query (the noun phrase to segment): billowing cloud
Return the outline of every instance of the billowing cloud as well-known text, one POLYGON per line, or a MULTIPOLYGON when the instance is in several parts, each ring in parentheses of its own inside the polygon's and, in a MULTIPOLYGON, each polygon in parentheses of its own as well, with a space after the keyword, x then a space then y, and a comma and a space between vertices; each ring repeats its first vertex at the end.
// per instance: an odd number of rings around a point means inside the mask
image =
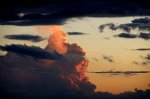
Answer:
POLYGON ((71 35, 85 35, 87 33, 77 32, 69 32, 66 34, 71 35))
POLYGON ((39 42, 45 39, 42 38, 42 37, 34 35, 23 34, 21 35, 7 35, 3 36, 7 39, 18 40, 25 40, 35 42, 39 42))
POLYGON ((108 61, 109 62, 114 63, 113 57, 111 56, 107 56, 103 55, 103 59, 108 61))
POLYGON ((49 27, 51 31, 50 37, 48 41, 48 44, 45 49, 38 48, 33 46, 31 47, 24 45, 10 45, 2 46, 0 47, 3 51, 4 50, 9 52, 4 56, 0 57, 1 62, 0 63, 0 81, 2 81, 0 85, 0 92, 6 97, 16 97, 29 98, 33 97, 35 98, 52 97, 55 95, 73 95, 77 95, 77 93, 89 94, 93 94, 96 87, 95 85, 90 82, 88 77, 86 75, 87 70, 88 66, 88 61, 85 57, 85 53, 81 47, 76 44, 70 44, 66 42, 66 38, 65 34, 60 27, 56 26, 52 26, 50 27, 49 27), (35 58, 39 58, 37 60, 33 59, 35 58), (60 57, 54 57, 56 56, 54 55, 58 56, 60 57))

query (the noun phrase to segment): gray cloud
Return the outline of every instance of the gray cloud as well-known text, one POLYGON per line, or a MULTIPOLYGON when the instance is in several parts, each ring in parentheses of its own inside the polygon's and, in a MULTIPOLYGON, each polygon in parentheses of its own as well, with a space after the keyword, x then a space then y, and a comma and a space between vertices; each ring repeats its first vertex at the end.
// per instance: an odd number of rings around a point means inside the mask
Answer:
POLYGON ((150 73, 150 71, 117 71, 109 70, 111 71, 107 71, 95 72, 87 72, 90 73, 102 74, 115 75, 123 75, 130 76, 140 74, 146 73, 150 73))
POLYGON ((69 32, 66 34, 71 35, 85 35, 87 33, 77 32, 69 32))
POLYGON ((23 55, 25 55, 33 57, 39 59, 37 58, 42 59, 52 59, 53 60, 61 58, 61 54, 60 56, 57 52, 52 53, 46 50, 42 49, 39 47, 31 46, 23 45, 19 45, 11 44, 13 45, 0 46, 0 49, 5 51, 17 53, 23 55))
POLYGON ((129 33, 130 32, 132 31, 130 30, 138 29, 142 31, 145 30, 150 31, 150 18, 146 17, 145 18, 141 18, 132 20, 131 23, 122 24, 118 25, 118 26, 113 23, 111 23, 103 24, 99 26, 100 32, 104 32, 102 31, 107 27, 112 30, 118 30, 119 29, 129 33))
POLYGON ((139 35, 128 33, 121 33, 117 35, 114 35, 114 37, 126 38, 131 39, 136 38, 140 38, 145 40, 149 40, 150 38, 150 34, 146 33, 142 33, 142 31, 139 35))
POLYGON ((131 49, 133 50, 144 51, 149 51, 150 49, 150 48, 139 48, 137 49, 131 49))
POLYGON ((19 40, 25 40, 35 42, 39 42, 45 39, 42 38, 42 37, 34 35, 22 34, 20 35, 5 35, 4 37, 8 39, 19 40))
POLYGON ((121 33, 119 34, 114 36, 114 37, 127 38, 136 38, 138 36, 134 34, 125 33, 121 33))

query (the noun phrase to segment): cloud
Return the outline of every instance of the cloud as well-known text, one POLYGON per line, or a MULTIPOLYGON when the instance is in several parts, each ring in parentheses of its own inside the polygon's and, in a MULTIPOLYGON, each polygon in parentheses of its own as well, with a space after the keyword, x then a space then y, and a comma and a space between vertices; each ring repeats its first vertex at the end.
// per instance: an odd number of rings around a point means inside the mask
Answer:
POLYGON ((126 38, 136 38, 138 36, 134 34, 124 33, 122 33, 118 35, 115 35, 115 37, 126 38))
POLYGON ((71 35, 85 35, 87 33, 77 32, 69 32, 66 34, 71 35))
POLYGON ((39 42, 45 39, 42 38, 42 37, 34 35, 23 34, 21 35, 5 35, 4 37, 8 39, 19 40, 25 40, 35 42, 39 42))
POLYGON ((137 37, 147 40, 149 40, 150 38, 150 34, 146 33, 139 33, 141 34, 137 37))
POLYGON ((29 98, 52 98, 53 96, 66 95, 78 95, 78 93, 89 94, 93 94, 96 87, 95 85, 90 82, 88 76, 86 76, 86 74, 88 66, 88 61, 85 57, 85 53, 81 47, 76 44, 70 44, 66 42, 65 41, 65 33, 63 32, 61 27, 57 26, 53 26, 49 27, 51 33, 48 42, 48 44, 45 49, 42 49, 38 47, 31 46, 31 47, 24 45, 17 45, 11 44, 13 45, 0 46, 0 49, 3 50, 8 51, 6 55, 1 57, 0 58, 1 62, 0 63, 0 81, 2 81, 0 85, 0 93, 1 91, 0 97, 2 96, 14 98, 29 98), (33 59, 36 58, 38 59, 33 59))
POLYGON ((132 20, 132 23, 141 23, 146 24, 150 23, 150 18, 146 17, 145 18, 141 18, 132 20))
POLYGON ((107 27, 112 30, 122 30, 128 33, 132 32, 131 31, 131 30, 138 29, 141 31, 145 30, 150 31, 150 18, 146 17, 144 18, 142 18, 131 20, 131 23, 122 24, 118 25, 113 24, 115 23, 111 23, 103 24, 99 26, 100 32, 104 32, 102 31, 107 27))
POLYGON ((108 61, 109 62, 114 63, 113 57, 111 56, 107 56, 103 55, 103 59, 108 61))
POLYGON ((103 32, 106 27, 109 27, 109 29, 114 30, 118 29, 116 28, 114 23, 106 23, 108 24, 103 24, 99 26, 100 32, 103 32))
POLYGON ((145 66, 150 64, 150 61, 144 61, 140 62, 134 61, 131 63, 138 65, 140 65, 145 66))
POLYGON ((57 52, 54 52, 52 53, 46 50, 41 49, 40 47, 30 46, 25 45, 21 45, 11 44, 13 45, 0 46, 0 49, 6 51, 15 53, 19 54, 33 57, 39 59, 52 59, 53 60, 61 58, 61 54, 60 56, 57 52))
POLYGON ((51 1, 45 0, 39 0, 35 2, 25 1, 27 0, 17 1, 10 1, 6 0, 6 1, 0 4, 1 14, 0 19, 2 24, 17 25, 31 25, 42 24, 40 25, 47 24, 64 24, 64 21, 69 18, 76 17, 82 17, 86 16, 93 17, 108 16, 106 17, 121 16, 129 16, 146 15, 150 15, 149 11, 150 9, 149 4, 148 6, 148 1, 142 1, 126 0, 120 2, 120 0, 110 0, 112 1, 104 0, 79 0, 65 0, 61 1, 57 0, 49 0, 51 1), (23 21, 17 23, 12 21, 23 21), (59 21, 56 19, 60 19, 59 21), (9 1, 9 5, 8 3, 9 1))
POLYGON ((107 71, 95 72, 87 72, 90 73, 102 74, 115 75, 122 75, 131 76, 139 74, 148 73, 150 73, 150 71, 115 71, 109 70, 111 71, 107 71))
POLYGON ((150 49, 150 48, 137 48, 139 49, 134 49, 132 50, 144 51, 149 51, 150 49))
POLYGON ((145 58, 145 59, 150 60, 150 54, 148 54, 145 58))
POLYGON ((136 38, 140 38, 145 40, 149 40, 150 38, 150 34, 146 33, 142 33, 142 31, 139 35, 128 33, 121 33, 117 35, 114 35, 114 37, 126 38, 131 39, 136 38))
MULTIPOLYGON (((140 57, 144 60, 140 62, 134 61, 132 62, 133 64, 146 66, 147 64, 149 67, 150 61, 150 54, 147 54, 147 56, 142 56, 140 57)), ((142 48, 142 50, 143 50, 143 49, 142 48)), ((145 50, 145 49, 144 48, 144 50, 145 50)))

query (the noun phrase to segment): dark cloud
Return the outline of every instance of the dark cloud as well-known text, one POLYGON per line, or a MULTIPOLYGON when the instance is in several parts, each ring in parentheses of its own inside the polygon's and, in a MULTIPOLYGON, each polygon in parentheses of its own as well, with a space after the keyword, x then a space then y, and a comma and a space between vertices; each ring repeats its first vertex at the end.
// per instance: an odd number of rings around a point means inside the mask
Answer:
POLYGON ((150 23, 150 18, 146 17, 145 18, 141 18, 132 20, 132 23, 141 23, 146 24, 150 23))
POLYGON ((42 38, 42 37, 34 35, 23 34, 21 35, 5 35, 4 37, 8 39, 19 40, 25 40, 35 42, 39 42, 45 39, 42 38))
POLYGON ((77 32, 69 32, 66 34, 71 35, 85 35, 87 33, 77 32))
MULTIPOLYGON (((114 37, 127 38, 131 39, 136 38, 140 38, 145 40, 149 40, 150 38, 150 34, 146 33, 142 33, 142 31, 139 35, 128 33, 121 33, 117 35, 114 35, 114 37)), ((145 49, 141 49, 139 50, 143 50, 145 49)))
POLYGON ((107 56, 103 55, 103 59, 108 61, 109 62, 114 63, 113 57, 111 56, 107 56))
POLYGON ((148 40, 150 39, 150 34, 146 33, 142 33, 142 31, 138 37, 143 39, 148 40))
POLYGON ((115 35, 115 37, 126 38, 136 38, 138 36, 134 34, 124 33, 122 33, 118 35, 115 35))
POLYGON ((138 1, 132 0, 125 0, 121 2, 120 1, 120 0, 75 0, 41 0, 35 1, 23 0, 19 1, 15 0, 11 1, 9 0, 5 0, 5 2, 1 2, 0 7, 0 12, 1 14, 0 19, 2 24, 21 25, 27 25, 44 24, 63 24, 64 20, 65 20, 68 18, 77 17, 90 16, 94 17, 105 16, 109 17, 110 16, 124 16, 150 15, 149 11, 150 9, 149 5, 147 0, 142 0, 138 1), (12 22, 15 21, 19 21, 19 20, 23 21, 20 23, 12 22), (59 17, 61 21, 58 22, 57 20, 59 17))
POLYGON ((0 46, 0 49, 5 51, 17 53, 23 55, 25 55, 33 57, 39 59, 52 59, 53 60, 61 58, 61 54, 60 56, 57 52, 53 53, 50 52, 46 50, 44 50, 39 47, 31 46, 23 45, 19 45, 11 44, 13 45, 0 46))
POLYGON ((134 49, 132 50, 144 51, 149 51, 150 49, 150 48, 137 48, 139 49, 134 49))
POLYGON ((109 70, 111 71, 107 71, 95 72, 87 72, 90 73, 102 74, 115 75, 123 75, 130 76, 140 74, 146 73, 150 73, 150 71, 115 71, 109 70))
POLYGON ((114 23, 106 23, 108 24, 103 24, 99 26, 100 32, 103 32, 106 27, 107 27, 112 30, 116 30, 117 29, 114 23))
POLYGON ((146 17, 144 18, 142 18, 131 20, 131 23, 122 24, 118 25, 116 25, 113 23, 111 23, 103 24, 99 26, 100 32, 104 32, 102 31, 107 27, 112 30, 118 30, 119 29, 129 33, 130 32, 132 31, 130 30, 138 29, 142 31, 145 30, 150 31, 150 18, 146 17))

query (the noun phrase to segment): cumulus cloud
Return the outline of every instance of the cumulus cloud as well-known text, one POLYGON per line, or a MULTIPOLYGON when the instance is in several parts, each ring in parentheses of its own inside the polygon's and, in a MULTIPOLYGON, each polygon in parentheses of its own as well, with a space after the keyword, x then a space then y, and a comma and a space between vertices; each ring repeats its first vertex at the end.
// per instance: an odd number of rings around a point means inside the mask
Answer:
POLYGON ((77 32, 69 32, 66 34, 71 35, 85 35, 87 33, 77 32))
POLYGON ((111 63, 114 63, 113 57, 111 56, 107 56, 103 55, 103 59, 106 60, 111 63))
POLYGON ((36 98, 51 97, 55 95, 70 95, 79 93, 88 94, 93 94, 96 87, 95 85, 90 82, 88 76, 86 76, 86 74, 88 66, 88 61, 85 57, 85 53, 81 47, 76 44, 70 44, 65 41, 66 39, 65 34, 60 27, 56 26, 53 26, 49 27, 51 31, 50 37, 48 41, 48 44, 45 49, 38 48, 33 46, 31 47, 24 45, 10 45, 2 46, 0 47, 3 51, 4 50, 9 52, 4 56, 0 57, 1 62, 0 63, 0 80, 2 81, 0 85, 0 91, 2 94, 1 96, 3 96, 8 97, 6 96, 14 97, 29 98, 33 97, 36 98), (38 57, 38 60, 33 59, 38 57))
POLYGON ((5 35, 4 37, 7 39, 20 40, 25 40, 35 42, 39 42, 45 39, 42 38, 42 37, 34 35, 23 34, 21 35, 5 35))

